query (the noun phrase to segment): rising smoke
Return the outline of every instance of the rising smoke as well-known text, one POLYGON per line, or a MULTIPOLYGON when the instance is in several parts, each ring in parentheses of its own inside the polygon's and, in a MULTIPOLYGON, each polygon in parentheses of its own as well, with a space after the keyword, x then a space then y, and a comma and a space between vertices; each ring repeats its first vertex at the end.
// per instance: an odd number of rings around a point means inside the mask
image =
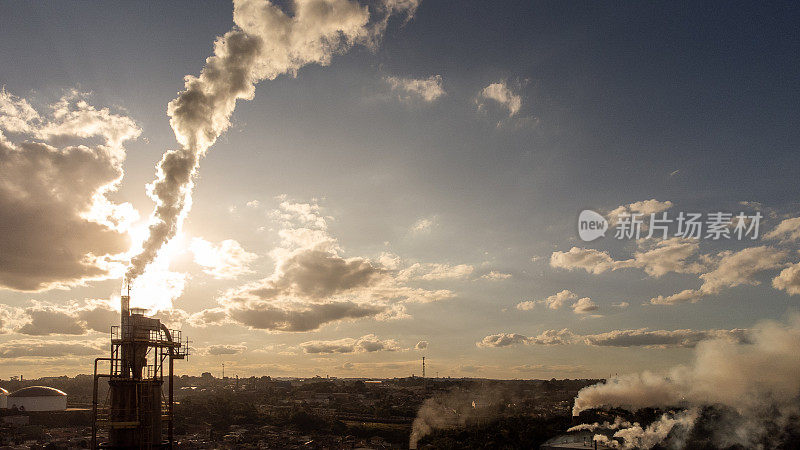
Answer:
POLYGON ((682 408, 683 412, 676 414, 664 414, 661 419, 644 428, 638 424, 615 431, 614 437, 622 439, 623 447, 651 448, 669 436, 671 441, 685 437, 686 432, 702 422, 703 434, 710 436, 715 447, 722 448, 738 445, 748 448, 775 448, 784 444, 797 425, 800 411, 800 315, 794 315, 785 323, 770 321, 762 323, 750 330, 747 343, 738 343, 724 338, 700 343, 697 347, 692 365, 675 367, 663 376, 648 372, 611 379, 606 382, 582 389, 574 401, 573 416, 594 408, 621 408, 633 411, 643 408, 682 408), (680 425, 680 433, 676 432, 675 425, 680 425))
POLYGON ((409 449, 417 449, 418 441, 437 429, 450 429, 463 427, 469 423, 475 423, 480 424, 498 416, 496 409, 504 397, 502 390, 494 388, 472 389, 463 390, 457 389, 444 393, 439 393, 425 400, 421 406, 413 423, 409 441, 409 449))
POLYGON ((230 125, 230 118, 238 99, 250 100, 254 97, 255 85, 261 80, 271 80, 283 74, 295 75, 301 67, 311 64, 328 65, 334 54, 341 53, 358 44, 373 46, 377 44, 392 15, 402 15, 407 21, 412 17, 419 0, 380 0, 367 6, 348 0, 296 0, 291 3, 292 16, 268 0, 234 0, 234 28, 215 41, 213 56, 209 57, 199 77, 185 76, 185 90, 167 106, 171 126, 181 147, 165 153, 157 167, 156 180, 148 186, 148 193, 156 204, 149 227, 149 235, 138 254, 132 258, 125 278, 129 281, 144 273, 145 269, 156 257, 162 246, 175 236, 191 206, 193 182, 200 160, 215 141, 230 125))

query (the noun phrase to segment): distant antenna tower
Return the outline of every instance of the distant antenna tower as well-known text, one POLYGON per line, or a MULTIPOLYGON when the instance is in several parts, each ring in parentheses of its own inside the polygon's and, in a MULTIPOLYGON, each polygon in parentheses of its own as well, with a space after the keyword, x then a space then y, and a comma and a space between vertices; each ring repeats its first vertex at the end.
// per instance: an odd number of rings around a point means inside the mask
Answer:
POLYGON ((224 381, 225 377, 224 370, 225 366, 224 361, 222 364, 222 378, 224 381))
POLYGON ((422 360, 422 377, 424 378, 426 377, 425 370, 425 358, 423 355, 422 360))

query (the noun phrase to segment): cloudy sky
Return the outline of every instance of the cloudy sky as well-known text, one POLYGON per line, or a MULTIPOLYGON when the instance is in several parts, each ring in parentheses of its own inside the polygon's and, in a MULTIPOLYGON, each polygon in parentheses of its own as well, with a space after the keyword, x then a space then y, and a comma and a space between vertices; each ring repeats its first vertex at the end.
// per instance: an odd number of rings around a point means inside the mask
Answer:
POLYGON ((427 356, 429 375, 516 378, 593 377, 687 363, 697 342, 715 337, 740 343, 760 320, 784 318, 797 309, 800 290, 799 118, 800 11, 792 5, 573 4, 562 2, 453 2, 402 0, 301 0, 289 1, 237 0, 233 2, 0 4, 0 280, 0 377, 87 373, 94 356, 104 352, 126 272, 133 278, 132 303, 148 308, 193 339, 194 355, 177 369, 183 373, 221 372, 249 375, 405 376, 421 372, 420 357, 427 356), (619 213, 677 217, 680 213, 760 215, 758 237, 717 239, 668 236, 614 239, 619 213), (578 213, 594 209, 612 222, 607 236, 587 243, 578 238, 578 213))

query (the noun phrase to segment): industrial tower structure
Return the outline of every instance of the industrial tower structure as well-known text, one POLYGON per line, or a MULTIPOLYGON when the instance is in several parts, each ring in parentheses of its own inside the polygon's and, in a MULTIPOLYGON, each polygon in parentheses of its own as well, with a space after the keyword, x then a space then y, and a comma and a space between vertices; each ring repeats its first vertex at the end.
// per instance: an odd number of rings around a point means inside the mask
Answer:
POLYGON ((157 319, 144 316, 145 310, 140 308, 130 308, 130 287, 127 295, 121 296, 121 326, 113 326, 111 330, 111 353, 109 358, 96 358, 94 365, 92 449, 104 448, 113 449, 142 449, 173 448, 173 364, 175 359, 185 359, 189 353, 188 340, 182 340, 180 331, 170 330, 157 319), (108 378, 109 389, 107 398, 102 406, 98 405, 98 382, 100 378, 108 378), (98 444, 98 428, 108 429, 108 440, 98 444), (165 399, 163 391, 165 362, 168 366, 168 393, 165 399), (109 373, 98 373, 98 361, 109 361, 109 373), (168 430, 166 440, 161 435, 165 422, 168 430))

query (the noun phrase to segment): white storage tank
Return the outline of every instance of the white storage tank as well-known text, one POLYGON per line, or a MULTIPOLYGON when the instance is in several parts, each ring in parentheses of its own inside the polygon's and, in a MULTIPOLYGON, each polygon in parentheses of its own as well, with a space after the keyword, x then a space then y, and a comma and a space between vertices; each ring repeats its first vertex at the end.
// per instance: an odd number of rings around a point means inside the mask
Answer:
POLYGON ((24 387, 7 395, 7 408, 15 408, 26 411, 62 411, 66 409, 67 398, 67 394, 60 390, 51 387, 39 386, 24 387))
POLYGON ((7 408, 7 401, 8 391, 2 388, 0 388, 0 409, 4 409, 7 408))

